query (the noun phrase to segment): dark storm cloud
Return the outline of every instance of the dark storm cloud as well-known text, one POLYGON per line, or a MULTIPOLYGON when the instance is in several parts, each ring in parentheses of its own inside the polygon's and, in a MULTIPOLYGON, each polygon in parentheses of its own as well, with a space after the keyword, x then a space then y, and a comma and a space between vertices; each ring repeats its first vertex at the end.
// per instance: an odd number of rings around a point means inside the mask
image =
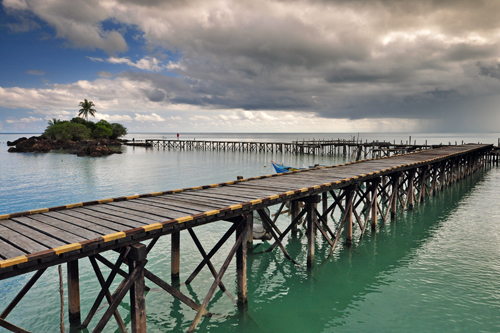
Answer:
POLYGON ((497 65, 487 66, 483 65, 480 63, 478 63, 478 66, 480 70, 480 75, 481 75, 493 78, 500 80, 500 63, 495 64, 497 65))
POLYGON ((76 1, 69 6, 64 0, 53 0, 44 7, 44 1, 26 0, 30 5, 27 9, 56 28, 59 37, 66 38, 77 46, 101 48, 108 52, 124 51, 128 47, 119 31, 103 31, 100 23, 110 19, 141 31, 147 46, 181 55, 169 68, 177 76, 168 76, 156 73, 122 73, 116 78, 148 83, 151 87, 141 90, 141 96, 157 103, 191 105, 208 109, 282 110, 310 112, 323 117, 356 119, 393 117, 398 118, 431 119, 453 115, 458 105, 466 105, 465 101, 474 100, 477 117, 486 117, 494 111, 491 106, 481 108, 481 100, 499 93, 499 23, 500 1, 430 0, 348 0, 326 1, 316 0, 188 1, 120 0, 105 7, 98 2, 76 1))

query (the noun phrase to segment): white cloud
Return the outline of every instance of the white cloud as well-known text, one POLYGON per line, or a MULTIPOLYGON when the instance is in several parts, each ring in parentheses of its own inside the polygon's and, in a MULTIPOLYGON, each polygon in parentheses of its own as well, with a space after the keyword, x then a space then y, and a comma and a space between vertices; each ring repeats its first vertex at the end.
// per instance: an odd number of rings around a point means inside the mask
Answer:
POLYGON ((98 120, 103 119, 109 122, 113 122, 126 121, 126 122, 133 121, 133 118, 128 115, 112 115, 100 113, 96 113, 96 117, 94 118, 100 119, 98 120))
POLYGON ((166 121, 166 119, 160 116, 155 113, 153 113, 149 115, 145 115, 136 113, 135 116, 134 120, 136 121, 145 122, 161 122, 166 121))
POLYGON ((29 123, 43 121, 43 119, 42 118, 38 118, 31 116, 27 118, 13 119, 11 118, 6 120, 6 122, 11 124, 16 123, 29 123))

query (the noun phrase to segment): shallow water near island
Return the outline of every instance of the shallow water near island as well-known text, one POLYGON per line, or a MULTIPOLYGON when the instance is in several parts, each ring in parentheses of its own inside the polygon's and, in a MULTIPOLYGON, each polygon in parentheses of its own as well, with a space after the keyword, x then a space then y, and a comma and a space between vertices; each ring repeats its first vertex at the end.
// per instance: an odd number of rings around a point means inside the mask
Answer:
MULTIPOLYGON (((327 258, 329 247, 318 232, 315 268, 309 272, 291 263, 278 251, 262 254, 250 254, 248 258, 248 311, 240 312, 232 301, 219 290, 208 307, 215 317, 201 321, 198 332, 380 332, 385 331, 428 332, 495 332, 500 331, 500 232, 496 224, 500 217, 500 170, 493 168, 477 173, 472 177, 447 189, 413 210, 382 226, 375 233, 367 232, 360 243, 350 248, 339 246, 332 257, 327 258)), ((247 177, 275 173, 270 167, 270 159, 294 166, 342 163, 344 158, 279 154, 171 150, 122 147, 124 154, 98 158, 79 158, 74 155, 57 153, 39 154, 8 154, 3 143, 0 147, 1 174, 0 214, 98 199, 202 185, 231 180, 240 175, 247 177)), ((32 332, 59 332, 59 300, 57 267, 47 271, 7 319, 13 323, 32 332)), ((195 312, 153 285, 148 284, 152 288, 146 295, 148 332, 186 332, 195 312)), ((162 237, 149 256, 148 269, 168 281, 170 266, 170 237, 162 237)), ((88 259, 80 260, 82 312, 87 313, 100 290, 88 259)), ((186 279, 201 260, 201 256, 187 233, 181 233, 181 278, 186 279)), ((224 221, 196 228, 195 232, 206 250, 211 249, 229 226, 224 221)), ((181 286, 181 291, 201 303, 213 280, 209 270, 203 270, 190 286, 181 286)), ((0 309, 4 308, 32 275, 28 274, 0 282, 0 309)), ((287 237, 284 244, 291 256, 304 266, 306 261, 306 239, 300 229, 297 237, 287 237)), ((235 265, 233 261, 222 282, 232 294, 236 294, 235 265)), ((232 244, 226 244, 212 262, 219 269, 232 244)), ((127 296, 118 308, 125 322, 129 323, 129 302, 127 296)), ((112 318, 104 332, 115 332, 118 328, 112 318)), ((18 135, 1 135, 0 142, 16 139, 18 135)), ((288 137, 268 135, 268 139, 290 141, 288 137)), ((284 215, 279 221, 279 227, 285 226, 288 218, 284 215)), ((260 252, 268 244, 258 245, 254 252, 260 252)), ((96 318, 104 313, 106 307, 101 307, 96 318)), ((95 318, 88 327, 98 324, 95 318)), ((232 139, 231 134, 219 139, 232 139)), ((109 270, 102 267, 106 277, 109 270)), ((117 256, 106 254, 111 260, 117 256)))

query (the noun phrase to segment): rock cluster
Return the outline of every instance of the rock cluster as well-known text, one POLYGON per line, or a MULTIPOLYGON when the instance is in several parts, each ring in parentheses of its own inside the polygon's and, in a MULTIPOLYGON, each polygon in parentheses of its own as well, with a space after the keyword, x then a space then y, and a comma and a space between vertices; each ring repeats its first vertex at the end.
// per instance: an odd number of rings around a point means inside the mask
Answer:
POLYGON ((48 152, 51 150, 63 149, 68 150, 72 153, 77 154, 77 156, 85 156, 98 157, 105 156, 117 153, 121 155, 122 151, 109 148, 108 145, 117 146, 121 146, 121 140, 112 140, 108 139, 92 140, 79 141, 65 140, 48 140, 41 137, 34 136, 29 138, 23 137, 12 142, 8 141, 7 145, 11 147, 8 151, 11 152, 48 152))

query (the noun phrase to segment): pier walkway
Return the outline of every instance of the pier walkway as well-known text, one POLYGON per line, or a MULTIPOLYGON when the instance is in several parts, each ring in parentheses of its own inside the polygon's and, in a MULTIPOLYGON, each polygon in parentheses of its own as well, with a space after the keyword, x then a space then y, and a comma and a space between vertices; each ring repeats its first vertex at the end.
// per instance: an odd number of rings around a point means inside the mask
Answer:
POLYGON ((353 224, 359 224, 360 238, 369 224, 376 229, 378 219, 384 220, 402 210, 412 207, 443 188, 467 176, 492 161, 492 145, 468 144, 433 149, 396 156, 359 161, 346 164, 250 178, 203 186, 87 202, 10 214, 0 215, 0 280, 36 271, 30 281, 0 316, 0 326, 16 332, 26 332, 5 319, 48 267, 64 263, 68 265, 69 316, 72 324, 86 328, 105 296, 109 304, 107 311, 93 330, 100 333, 113 315, 121 331, 125 329, 116 307, 129 291, 131 299, 132 332, 146 332, 144 281, 148 279, 196 311, 190 331, 195 329, 202 316, 211 317, 207 307, 214 292, 219 288, 226 292, 222 278, 232 258, 236 255, 238 282, 238 304, 246 307, 246 250, 252 243, 252 231, 253 211, 257 212, 273 237, 271 250, 277 247, 293 262, 282 243, 283 238, 290 232, 294 232, 300 219, 306 219, 308 243, 307 266, 312 268, 314 261, 314 230, 318 229, 332 247, 332 253, 342 233, 347 244, 353 243, 353 224), (179 281, 179 232, 187 230, 197 245, 204 259, 186 281, 188 285, 206 265, 214 276, 214 284, 200 305, 173 287, 179 281), (78 260, 89 257, 102 289, 92 309, 83 322, 80 318, 78 260), (146 269, 147 254, 154 246, 159 236, 172 235, 172 246, 170 253, 172 265, 171 285, 146 269), (206 251, 201 247, 194 232, 195 227, 220 220, 229 221, 228 230, 212 250, 206 251), (280 204, 278 216, 286 203, 290 203, 292 214, 290 226, 282 232, 275 225, 276 219, 266 214, 264 208, 280 204), (210 262, 211 258, 229 238, 232 234, 236 234, 236 240, 222 267, 217 271, 210 262), (336 209, 342 213, 338 229, 329 225, 328 216, 336 209), (110 262, 99 254, 111 250, 120 253, 116 263, 110 262), (116 291, 111 293, 109 288, 117 274, 125 278, 116 291), (112 271, 105 281, 95 260, 108 266, 112 271), (126 273, 120 268, 122 264, 129 267, 126 273), (140 242, 152 240, 146 247, 140 242), (317 207, 321 201, 322 207, 321 214, 317 207))

